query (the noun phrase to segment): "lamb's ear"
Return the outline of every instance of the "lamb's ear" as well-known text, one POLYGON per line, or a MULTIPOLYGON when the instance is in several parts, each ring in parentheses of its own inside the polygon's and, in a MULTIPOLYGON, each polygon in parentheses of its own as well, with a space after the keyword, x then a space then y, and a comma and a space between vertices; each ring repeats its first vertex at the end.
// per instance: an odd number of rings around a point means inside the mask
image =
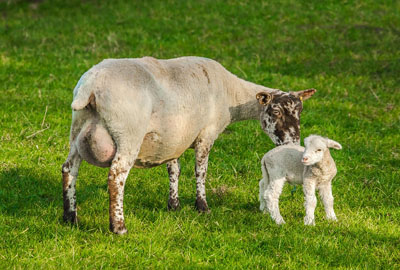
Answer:
POLYGON ((310 98, 317 90, 312 88, 313 89, 308 89, 300 91, 294 92, 290 92, 291 94, 296 96, 300 98, 301 101, 306 100, 310 98))
POLYGON ((341 144, 335 141, 330 139, 326 139, 327 147, 329 148, 333 148, 339 150, 343 149, 342 148, 341 144))
POLYGON ((260 104, 265 106, 269 104, 272 101, 273 97, 270 93, 264 92, 259 92, 256 96, 257 99, 260 104))

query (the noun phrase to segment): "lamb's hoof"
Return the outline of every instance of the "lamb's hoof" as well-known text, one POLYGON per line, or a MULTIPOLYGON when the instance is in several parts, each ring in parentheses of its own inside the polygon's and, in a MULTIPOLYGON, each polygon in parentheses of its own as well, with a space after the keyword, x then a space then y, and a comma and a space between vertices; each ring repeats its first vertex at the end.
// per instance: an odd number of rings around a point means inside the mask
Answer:
POLYGON ((110 223, 110 231, 116 234, 121 235, 126 234, 127 232, 127 230, 123 221, 119 221, 121 222, 117 222, 117 224, 114 224, 110 223))
POLYGON ((336 216, 327 216, 326 218, 328 221, 337 222, 338 220, 336 216))
POLYGON ((76 211, 72 212, 64 211, 63 218, 64 221, 68 223, 77 224, 78 222, 77 216, 77 212, 76 211))
POLYGON ((208 207, 207 203, 204 199, 198 198, 197 197, 195 204, 196 209, 201 213, 209 213, 210 211, 208 207))
POLYGON ((282 225, 286 223, 283 219, 284 218, 279 218, 281 219, 278 219, 275 221, 277 225, 282 225))
POLYGON ((313 218, 309 217, 306 216, 304 219, 304 225, 311 226, 315 226, 315 220, 313 218))
POLYGON ((174 199, 169 199, 168 203, 168 207, 167 205, 169 211, 175 211, 179 209, 180 207, 180 203, 178 198, 174 199))

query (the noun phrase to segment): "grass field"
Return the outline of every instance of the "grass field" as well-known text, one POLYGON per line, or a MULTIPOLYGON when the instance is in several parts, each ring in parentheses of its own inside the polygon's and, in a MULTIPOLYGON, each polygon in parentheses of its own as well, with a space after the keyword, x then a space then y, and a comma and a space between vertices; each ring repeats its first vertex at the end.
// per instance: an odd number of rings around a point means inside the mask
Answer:
POLYGON ((193 1, 74 1, 0 1, 0 269, 125 269, 140 268, 275 269, 298 268, 400 269, 400 1, 223 1, 215 0, 193 1), (314 87, 319 91, 305 103, 302 118, 302 137, 312 134, 322 134, 343 144, 343 151, 332 151, 339 171, 333 186, 338 223, 325 221, 322 205, 318 202, 315 227, 303 227, 303 197, 301 188, 292 194, 290 185, 286 187, 281 197, 281 212, 287 223, 280 228, 258 210, 258 182, 261 177, 259 158, 274 146, 255 120, 233 124, 218 138, 210 156, 207 193, 211 214, 198 214, 195 210, 194 152, 188 150, 181 159, 183 169, 180 185, 181 211, 167 212, 168 180, 165 166, 144 170, 134 169, 128 178, 125 196, 125 213, 128 235, 121 237, 108 232, 108 217, 107 169, 101 169, 82 163, 77 187, 79 226, 70 226, 62 222, 62 204, 61 167, 68 153, 68 140, 71 111, 72 91, 80 76, 93 65, 105 58, 141 57, 146 55, 167 59, 188 54, 214 58, 240 77, 263 85, 288 91, 314 87))

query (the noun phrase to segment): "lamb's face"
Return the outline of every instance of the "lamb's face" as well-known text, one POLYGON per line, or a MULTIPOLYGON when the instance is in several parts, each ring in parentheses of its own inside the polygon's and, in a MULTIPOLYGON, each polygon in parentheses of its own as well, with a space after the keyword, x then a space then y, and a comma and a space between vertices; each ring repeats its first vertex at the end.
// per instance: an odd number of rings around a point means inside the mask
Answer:
POLYGON ((275 144, 276 145, 280 145, 289 143, 300 144, 300 117, 303 107, 302 101, 310 97, 315 93, 315 89, 304 90, 304 91, 285 93, 277 93, 273 94, 265 92, 258 93, 257 98, 262 106, 263 105, 262 111, 260 116, 260 120, 262 128, 275 144))
POLYGON ((307 166, 309 166, 315 164, 319 162, 323 159, 324 156, 326 151, 329 151, 329 148, 333 148, 338 150, 342 149, 342 146, 337 142, 330 139, 326 138, 316 135, 310 135, 310 136, 304 139, 305 150, 304 151, 302 159, 302 163, 307 166))
POLYGON ((315 136, 312 136, 308 137, 304 140, 305 148, 302 159, 302 163, 307 166, 312 165, 321 161, 324 155, 325 151, 329 151, 324 138, 315 136))

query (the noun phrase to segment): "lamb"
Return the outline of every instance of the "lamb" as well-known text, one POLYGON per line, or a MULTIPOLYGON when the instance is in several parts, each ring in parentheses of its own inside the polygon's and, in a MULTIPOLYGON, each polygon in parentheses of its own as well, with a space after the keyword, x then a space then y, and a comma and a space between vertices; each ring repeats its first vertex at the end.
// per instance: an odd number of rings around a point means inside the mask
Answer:
POLYGON ((314 190, 318 190, 325 209, 326 217, 329 220, 337 220, 333 207, 333 200, 331 183, 337 172, 335 163, 330 153, 329 148, 342 149, 342 146, 336 141, 316 135, 312 135, 304 139, 305 148, 298 145, 290 144, 279 146, 266 153, 262 159, 261 166, 263 177, 259 183, 259 190, 260 210, 266 213, 268 211, 275 222, 279 225, 286 223, 279 212, 279 197, 286 182, 293 184, 302 184, 305 198, 305 207, 306 213, 304 220, 304 225, 315 225, 314 212, 317 202, 314 190))
POLYGON ((89 69, 80 79, 74 90, 72 121, 70 135, 70 149, 68 157, 62 167, 63 182, 64 220, 73 223, 77 222, 76 191, 75 187, 80 163, 84 160, 93 165, 101 167, 110 167, 108 179, 110 228, 113 233, 122 234, 127 232, 124 221, 123 206, 124 189, 127 176, 133 167, 146 168, 166 164, 170 181, 168 208, 174 210, 179 207, 178 186, 180 171, 179 157, 189 148, 195 148, 196 201, 195 205, 199 212, 208 212, 206 197, 205 182, 210 150, 217 137, 230 123, 250 119, 259 119, 266 132, 276 145, 290 142, 299 143, 300 125, 300 114, 302 110, 302 101, 312 96, 316 90, 310 89, 289 93, 248 82, 235 76, 214 60, 200 57, 183 57, 174 59, 162 60, 149 57, 135 59, 107 59, 89 69))

